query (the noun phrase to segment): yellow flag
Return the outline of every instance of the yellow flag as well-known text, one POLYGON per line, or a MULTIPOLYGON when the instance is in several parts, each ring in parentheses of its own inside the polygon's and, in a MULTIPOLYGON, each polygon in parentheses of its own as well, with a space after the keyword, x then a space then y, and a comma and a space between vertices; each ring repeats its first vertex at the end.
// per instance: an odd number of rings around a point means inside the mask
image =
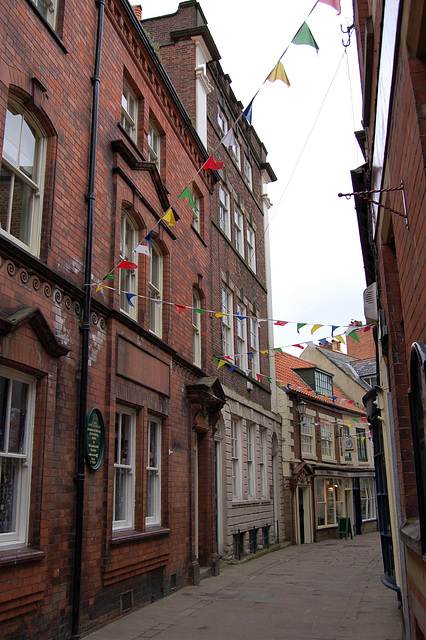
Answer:
POLYGON ((320 324, 316 324, 312 327, 311 332, 312 335, 315 331, 324 326, 325 325, 320 324))
POLYGON ((174 226, 176 223, 172 209, 173 208, 169 208, 164 215, 162 219, 168 222, 169 226, 174 226))
POLYGON ((336 335, 338 336, 334 336, 336 340, 337 339, 340 342, 344 344, 345 344, 345 340, 344 339, 341 335, 336 335))
POLYGON ((219 362, 217 369, 220 369, 225 363, 226 365, 226 360, 221 359, 219 362))
POLYGON ((229 315, 224 313, 219 312, 215 314, 215 317, 219 318, 229 315))
POLYGON ((263 350, 259 353, 264 354, 268 354, 268 350, 263 350))
POLYGON ((287 86, 290 86, 290 83, 281 61, 279 61, 267 78, 270 82, 275 82, 273 81, 279 80, 283 81, 287 86))

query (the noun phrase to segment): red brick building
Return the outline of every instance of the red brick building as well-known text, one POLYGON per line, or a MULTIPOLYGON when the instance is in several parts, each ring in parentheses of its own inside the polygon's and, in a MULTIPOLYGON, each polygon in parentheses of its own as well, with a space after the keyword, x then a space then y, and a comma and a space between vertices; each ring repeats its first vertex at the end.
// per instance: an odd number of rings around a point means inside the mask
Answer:
POLYGON ((212 194, 218 179, 211 170, 197 173, 196 192, 203 218, 197 224, 187 198, 178 198, 208 157, 206 149, 128 2, 119 0, 79 3, 71 0, 49 3, 18 0, 4 11, 0 26, 0 142, 1 164, 0 203, 0 393, 1 413, 0 436, 0 623, 2 638, 59 640, 76 636, 138 605, 154 600, 190 579, 197 581, 199 564, 217 569, 214 468, 215 428, 225 397, 211 361, 214 317, 196 312, 213 308, 210 243, 211 239, 212 194), (171 206, 176 222, 174 226, 162 219, 171 206), (139 268, 116 268, 130 262, 139 268))
POLYGON ((403 605, 407 638, 424 638, 426 634, 425 552, 426 548, 425 461, 424 427, 425 423, 426 295, 425 204, 426 110, 426 6, 423 0, 380 2, 355 0, 354 5, 363 95, 363 131, 356 133, 364 151, 365 164, 352 172, 356 206, 368 288, 365 295, 366 318, 376 325, 376 341, 378 352, 378 385, 366 395, 365 401, 373 431, 378 489, 380 493, 379 518, 384 566, 383 582, 397 591, 403 605), (370 201, 380 202, 380 207, 370 201))
POLYGON ((277 179, 267 160, 267 151, 254 129, 242 115, 242 106, 233 93, 231 80, 219 63, 220 55, 215 45, 200 4, 194 0, 181 2, 175 13, 141 21, 209 152, 224 165, 218 172, 220 181, 214 192, 210 219, 204 216, 204 224, 210 224, 210 240, 213 307, 223 314, 218 328, 212 332, 213 350, 217 372, 227 400, 221 412, 217 427, 216 442, 218 517, 218 553, 226 558, 254 552, 260 547, 275 543, 286 535, 282 525, 283 509, 281 479, 280 418, 275 412, 275 381, 271 321, 265 321, 272 317, 269 268, 267 183, 277 179))

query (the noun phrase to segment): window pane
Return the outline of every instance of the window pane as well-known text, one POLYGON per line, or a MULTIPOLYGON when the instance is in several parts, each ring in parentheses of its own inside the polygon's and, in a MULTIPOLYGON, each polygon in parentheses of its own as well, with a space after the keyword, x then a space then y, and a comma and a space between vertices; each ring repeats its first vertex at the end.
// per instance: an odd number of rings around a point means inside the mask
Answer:
POLYGON ((12 208, 9 233, 23 242, 28 245, 30 244, 31 220, 33 190, 16 176, 15 176, 13 193, 12 208))
POLYGON ((12 113, 8 108, 6 115, 5 132, 4 136, 3 157, 16 166, 18 166, 19 149, 20 131, 21 131, 22 117, 19 113, 12 113))
POLYGON ((20 170, 33 180, 34 178, 34 162, 36 142, 36 137, 29 125, 24 121, 23 123, 22 134, 20 158, 20 170))
POLYGON ((17 530, 16 513, 19 502, 19 470, 20 460, 4 458, 0 460, 1 473, 0 492, 0 533, 9 533, 17 530))
POLYGON ((9 385, 9 379, 0 376, 0 451, 5 452, 6 450, 6 444, 7 420, 7 400, 9 385))
POLYGON ((122 521, 126 520, 126 504, 128 476, 128 473, 126 469, 116 468, 115 471, 115 503, 114 521, 122 521))
POLYGON ((9 446, 8 450, 11 453, 17 453, 21 454, 24 452, 25 436, 25 429, 27 410, 27 403, 28 385, 18 381, 13 381, 10 419, 9 446))

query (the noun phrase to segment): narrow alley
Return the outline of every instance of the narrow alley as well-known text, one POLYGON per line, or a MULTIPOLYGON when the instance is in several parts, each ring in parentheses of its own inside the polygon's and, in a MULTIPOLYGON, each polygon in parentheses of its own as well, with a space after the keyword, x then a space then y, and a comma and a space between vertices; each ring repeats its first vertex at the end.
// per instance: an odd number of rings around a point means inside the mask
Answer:
POLYGON ((402 618, 395 593, 381 585, 382 563, 379 534, 369 533, 351 539, 329 540, 314 544, 287 547, 243 563, 224 567, 219 576, 206 578, 196 587, 188 586, 161 600, 133 612, 87 636, 87 640, 130 640, 154 638, 158 640, 260 640, 390 640, 402 640, 404 636, 402 618))

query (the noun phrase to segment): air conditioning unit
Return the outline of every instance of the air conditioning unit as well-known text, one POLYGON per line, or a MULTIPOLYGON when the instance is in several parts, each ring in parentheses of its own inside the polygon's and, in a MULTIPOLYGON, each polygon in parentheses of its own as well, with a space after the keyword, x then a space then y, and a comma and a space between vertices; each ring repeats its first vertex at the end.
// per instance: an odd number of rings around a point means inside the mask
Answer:
POLYGON ((364 305, 364 314, 367 322, 377 325, 378 321, 377 289, 377 283, 375 282, 365 289, 363 293, 364 305))

